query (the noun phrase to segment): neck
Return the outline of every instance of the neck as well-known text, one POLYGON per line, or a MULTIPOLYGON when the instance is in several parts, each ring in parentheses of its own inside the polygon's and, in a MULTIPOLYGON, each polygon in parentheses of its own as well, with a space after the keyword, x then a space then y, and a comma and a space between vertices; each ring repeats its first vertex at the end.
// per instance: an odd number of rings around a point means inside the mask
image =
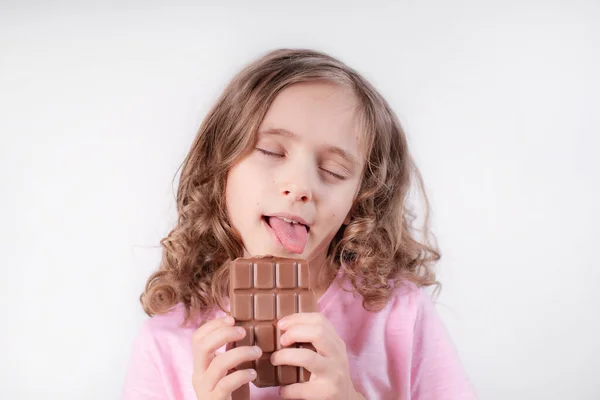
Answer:
POLYGON ((309 265, 310 275, 310 285, 316 294, 319 300, 326 291, 331 283, 335 275, 329 273, 330 269, 329 267, 327 258, 325 254, 310 261, 309 265))

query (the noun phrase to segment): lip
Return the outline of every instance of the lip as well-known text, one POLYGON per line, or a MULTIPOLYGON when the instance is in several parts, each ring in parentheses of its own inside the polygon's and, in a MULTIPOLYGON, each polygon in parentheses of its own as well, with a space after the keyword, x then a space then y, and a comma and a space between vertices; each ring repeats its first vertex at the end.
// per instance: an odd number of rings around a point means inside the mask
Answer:
POLYGON ((277 217, 284 218, 297 221, 298 222, 304 225, 309 229, 310 229, 310 224, 305 220, 301 217, 293 214, 285 213, 277 213, 273 214, 266 214, 263 216, 268 217, 277 217))

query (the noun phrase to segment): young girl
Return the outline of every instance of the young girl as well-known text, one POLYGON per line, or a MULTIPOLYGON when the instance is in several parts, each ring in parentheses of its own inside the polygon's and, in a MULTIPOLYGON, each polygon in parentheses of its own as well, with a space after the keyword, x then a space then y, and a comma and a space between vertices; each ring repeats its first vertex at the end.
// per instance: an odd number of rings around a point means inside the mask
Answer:
POLYGON ((227 399, 240 395, 254 399, 471 399, 475 397, 455 349, 424 288, 437 283, 432 267, 440 257, 436 248, 429 243, 426 213, 423 240, 419 239, 407 198, 413 179, 422 190, 423 184, 407 148, 407 140, 397 118, 381 95, 359 73, 326 54, 305 50, 275 50, 246 67, 231 82, 204 121, 183 165, 177 196, 178 224, 162 242, 164 255, 160 269, 150 277, 140 301, 150 318, 144 323, 134 343, 124 390, 124 400, 227 399), (234 320, 228 316, 228 261, 240 256, 271 255, 306 259, 310 262, 311 284, 318 297, 318 313, 295 314, 280 320, 282 346, 310 341, 317 350, 286 348, 272 354, 272 364, 300 366, 312 372, 310 381, 277 388, 258 388, 250 383, 257 376, 254 370, 233 371, 238 364, 261 357, 260 349, 247 346, 227 350, 227 344, 241 339, 245 334, 234 327, 234 320))

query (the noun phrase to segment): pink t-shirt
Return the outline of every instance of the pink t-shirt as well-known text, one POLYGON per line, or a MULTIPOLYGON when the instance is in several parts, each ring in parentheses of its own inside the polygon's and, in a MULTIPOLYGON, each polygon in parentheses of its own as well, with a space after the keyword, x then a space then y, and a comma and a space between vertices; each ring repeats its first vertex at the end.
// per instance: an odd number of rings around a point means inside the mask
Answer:
MULTIPOLYGON (((330 321, 346 344, 351 375, 356 390, 364 395, 366 399, 439 400, 458 400, 477 399, 452 342, 427 292, 412 285, 407 284, 397 289, 387 305, 377 313, 364 310, 361 296, 343 290, 336 284, 332 284, 318 302, 319 311, 330 321)), ((184 317, 184 304, 178 304, 168 314, 154 317, 145 321, 133 345, 130 363, 124 384, 123 400, 197 400, 191 380, 193 366, 192 349, 192 335, 198 325, 187 328, 180 327, 184 317)), ((280 399, 277 388, 258 388, 251 384, 251 399, 280 399)), ((212 314, 210 318, 224 316, 221 310, 212 314)))

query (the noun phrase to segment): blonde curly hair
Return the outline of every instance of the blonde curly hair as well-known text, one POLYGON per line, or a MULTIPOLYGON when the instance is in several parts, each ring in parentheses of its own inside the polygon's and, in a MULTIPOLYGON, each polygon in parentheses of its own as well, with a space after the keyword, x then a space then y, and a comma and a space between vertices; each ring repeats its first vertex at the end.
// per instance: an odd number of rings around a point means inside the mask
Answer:
POLYGON ((227 219, 224 191, 229 168, 253 148, 257 130, 271 103, 284 88, 296 83, 311 81, 328 81, 351 88, 358 99, 368 152, 360 190, 353 206, 352 219, 348 225, 343 225, 330 245, 326 272, 332 277, 340 269, 363 299, 363 307, 372 310, 381 309, 388 301, 394 288, 404 282, 411 282, 419 286, 438 285, 433 267, 440 258, 440 253, 429 230, 429 205, 421 175, 408 150, 406 136, 395 114, 375 88, 354 70, 335 58, 318 51, 281 49, 267 54, 245 67, 228 85, 203 122, 182 167, 177 194, 178 221, 166 238, 162 239, 163 257, 159 269, 150 276, 140 300, 145 311, 149 316, 166 313, 177 303, 184 303, 186 311, 185 323, 198 313, 219 307, 223 309, 228 290, 228 261, 243 255, 242 239, 227 219), (412 182, 416 185, 423 197, 424 219, 420 230, 414 226, 416 215, 408 200, 412 182))

